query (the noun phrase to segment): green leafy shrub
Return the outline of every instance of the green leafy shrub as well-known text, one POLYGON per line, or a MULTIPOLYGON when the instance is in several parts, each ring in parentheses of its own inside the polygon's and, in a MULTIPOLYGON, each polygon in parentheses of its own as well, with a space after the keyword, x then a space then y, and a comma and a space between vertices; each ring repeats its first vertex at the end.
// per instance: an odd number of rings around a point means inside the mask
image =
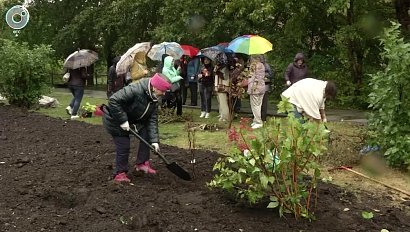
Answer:
MULTIPOLYGON (((247 201, 252 204, 257 203, 269 198, 268 208, 278 208, 281 216, 285 213, 293 213, 296 218, 301 217, 311 218, 313 214, 313 201, 317 198, 316 186, 320 176, 318 160, 322 154, 326 151, 327 137, 323 124, 309 122, 302 124, 291 114, 287 119, 274 118, 269 120, 261 129, 253 130, 248 127, 249 120, 245 119, 241 120, 240 128, 232 127, 229 132, 229 137, 232 147, 231 152, 218 159, 213 170, 219 171, 208 185, 212 187, 222 188, 247 201)), ((289 109, 289 101, 280 101, 279 106, 282 110, 289 109)))
POLYGON ((379 144, 385 152, 384 154, 389 164, 394 167, 410 168, 410 124, 409 124, 410 110, 410 43, 406 43, 400 36, 400 25, 396 23, 392 23, 392 27, 385 29, 384 34, 380 40, 385 50, 380 54, 385 61, 383 70, 371 75, 371 84, 372 90, 370 94, 370 108, 374 111, 370 114, 369 123, 369 131, 374 143, 379 144))
POLYGON ((8 99, 10 104, 29 108, 37 103, 41 96, 48 91, 48 71, 50 67, 52 50, 49 46, 35 46, 31 49, 26 43, 19 43, 9 40, 0 40, 0 59, 2 63, 0 70, 0 94, 8 99))

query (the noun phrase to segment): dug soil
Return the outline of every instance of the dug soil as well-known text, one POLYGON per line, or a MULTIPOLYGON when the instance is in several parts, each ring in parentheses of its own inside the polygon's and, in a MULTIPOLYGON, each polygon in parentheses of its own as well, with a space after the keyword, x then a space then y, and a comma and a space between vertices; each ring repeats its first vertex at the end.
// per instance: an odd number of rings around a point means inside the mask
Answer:
MULTIPOLYGON (((131 175, 133 184, 119 185, 111 182, 115 153, 111 137, 107 134, 102 126, 91 125, 80 121, 70 121, 48 117, 37 113, 24 113, 19 109, 8 106, 0 106, 0 231, 203 231, 239 231, 361 231, 366 232, 387 229, 391 231, 410 231, 409 208, 406 202, 394 207, 387 192, 383 198, 368 192, 353 193, 334 185, 322 183, 319 186, 319 194, 316 212, 316 220, 311 222, 302 219, 296 220, 290 215, 285 218, 279 218, 277 213, 262 206, 249 207, 236 201, 224 192, 207 188, 206 183, 212 179, 212 167, 219 154, 203 150, 195 150, 196 165, 193 173, 191 161, 192 155, 189 151, 170 146, 162 145, 162 151, 169 159, 174 160, 193 174, 195 179, 189 182, 181 180, 169 172, 156 156, 152 157, 153 166, 158 169, 158 174, 154 176, 131 175), (363 211, 372 212, 374 218, 366 220, 361 216, 363 211)), ((136 157, 131 157, 130 164, 134 161, 136 157)), ((134 138, 132 144, 137 144, 134 138)))

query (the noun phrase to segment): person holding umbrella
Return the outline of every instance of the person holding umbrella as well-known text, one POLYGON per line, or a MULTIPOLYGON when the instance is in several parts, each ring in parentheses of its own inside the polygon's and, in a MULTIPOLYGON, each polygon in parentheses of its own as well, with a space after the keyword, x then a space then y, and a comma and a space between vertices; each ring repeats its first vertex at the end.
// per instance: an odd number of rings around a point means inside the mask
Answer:
MULTIPOLYGON (((138 134, 146 141, 150 142, 157 152, 159 152, 158 112, 158 98, 171 88, 171 85, 163 74, 156 73, 152 78, 144 78, 137 82, 127 86, 116 92, 109 98, 108 105, 101 107, 104 113, 103 118, 103 124, 108 133, 112 136, 116 149, 116 165, 114 177, 114 181, 120 183, 128 183, 130 180, 127 174, 128 170, 128 162, 130 150, 130 139, 129 135, 130 127, 134 125, 138 128, 138 134)), ((141 171, 150 174, 156 174, 156 170, 152 169, 149 159, 150 151, 148 146, 143 143, 139 143, 136 162, 134 167, 136 171, 141 171)))
POLYGON ((71 116, 71 120, 74 120, 80 118, 79 114, 78 116, 78 111, 81 104, 84 93, 84 89, 86 82, 86 81, 88 74, 87 70, 84 66, 80 68, 74 69, 69 69, 68 71, 70 75, 70 77, 68 81, 68 87, 73 97, 66 109, 67 113, 71 116))
POLYGON ((212 64, 212 62, 207 56, 201 58, 201 62, 202 64, 200 69, 200 73, 198 74, 198 78, 201 106, 201 112, 200 117, 203 118, 203 117, 208 118, 210 117, 211 106, 212 104, 211 102, 213 89, 214 85, 214 68, 212 64))
POLYGON ((88 75, 87 68, 93 64, 98 60, 98 54, 92 50, 86 49, 80 49, 78 48, 76 52, 71 53, 66 59, 64 63, 64 68, 69 75, 68 82, 68 87, 71 92, 73 97, 70 103, 66 108, 66 112, 70 115, 72 120, 78 119, 80 117, 77 115, 84 93, 84 89, 88 75))
POLYGON ((265 93, 265 80, 264 82, 265 74, 265 68, 262 62, 261 55, 252 55, 251 58, 250 70, 249 75, 247 92, 250 97, 250 103, 252 111, 254 117, 252 125, 252 129, 262 128, 263 122, 261 116, 261 109, 262 105, 263 97, 265 93))

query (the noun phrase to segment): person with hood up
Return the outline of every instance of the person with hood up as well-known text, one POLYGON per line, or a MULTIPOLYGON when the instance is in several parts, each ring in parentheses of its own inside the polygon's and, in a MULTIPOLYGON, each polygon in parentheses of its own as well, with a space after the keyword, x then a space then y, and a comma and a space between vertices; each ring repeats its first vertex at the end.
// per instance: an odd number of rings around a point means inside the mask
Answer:
POLYGON ((133 82, 135 82, 142 78, 148 74, 148 69, 146 63, 146 53, 142 52, 139 52, 135 54, 134 61, 131 66, 130 70, 131 80, 133 82))
POLYGON ((173 56, 166 56, 164 60, 162 71, 161 73, 166 76, 171 83, 172 85, 170 92, 167 93, 167 95, 171 95, 166 97, 168 99, 176 98, 177 114, 178 115, 182 115, 182 98, 180 92, 180 84, 179 82, 183 79, 180 75, 180 72, 181 68, 179 64, 179 60, 175 60, 175 62, 173 56))
POLYGON ((164 65, 162 69, 161 73, 165 75, 172 84, 176 83, 179 87, 179 83, 178 82, 183 79, 180 75, 180 69, 179 65, 176 69, 174 66, 174 58, 171 56, 167 56, 164 60, 164 65))
POLYGON ((286 85, 289 86, 303 79, 308 77, 308 70, 307 66, 305 62, 305 58, 303 53, 297 53, 294 58, 294 62, 289 64, 285 72, 284 79, 285 77, 286 85))
MULTIPOLYGON (((130 150, 130 139, 129 132, 130 128, 135 126, 142 138, 152 144, 156 151, 159 151, 158 112, 158 97, 162 96, 165 92, 171 88, 171 85, 162 74, 157 73, 151 78, 143 78, 139 81, 123 88, 115 93, 109 98, 108 105, 103 105, 102 110, 104 112, 103 119, 103 124, 106 130, 113 138, 116 149, 116 165, 114 177, 114 182, 125 183, 131 182, 127 174, 128 170, 128 162, 130 150)), ((154 174, 157 172, 151 166, 149 159, 150 151, 148 146, 144 143, 140 142, 136 160, 134 167, 136 171, 141 171, 150 174, 154 174)))

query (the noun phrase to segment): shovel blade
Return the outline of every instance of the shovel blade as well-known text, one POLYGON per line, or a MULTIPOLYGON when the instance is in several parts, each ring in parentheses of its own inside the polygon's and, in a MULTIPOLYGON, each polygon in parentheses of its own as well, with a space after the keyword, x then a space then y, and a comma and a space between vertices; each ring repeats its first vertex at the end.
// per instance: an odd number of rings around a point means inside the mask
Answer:
POLYGON ((173 163, 167 164, 167 167, 169 171, 170 171, 180 178, 187 181, 193 180, 192 179, 189 173, 175 162, 171 162, 173 163))

